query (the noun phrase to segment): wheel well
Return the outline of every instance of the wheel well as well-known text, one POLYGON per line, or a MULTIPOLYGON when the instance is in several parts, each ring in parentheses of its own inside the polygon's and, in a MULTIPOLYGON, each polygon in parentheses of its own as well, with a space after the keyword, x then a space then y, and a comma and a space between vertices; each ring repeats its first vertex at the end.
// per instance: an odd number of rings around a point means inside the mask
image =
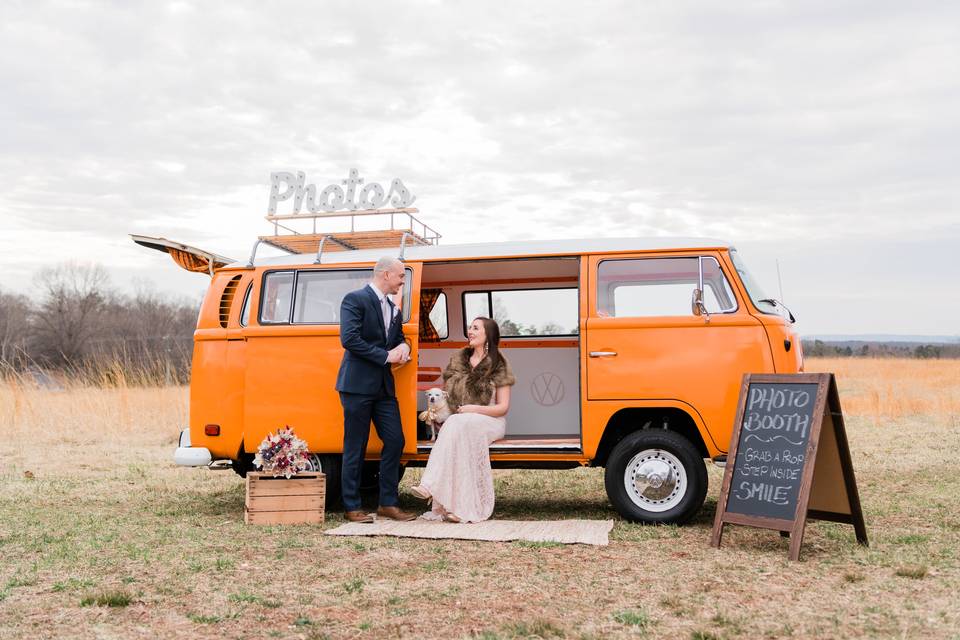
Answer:
POLYGON ((629 408, 620 410, 611 417, 605 429, 592 464, 596 466, 604 466, 612 450, 624 437, 633 432, 644 429, 660 429, 665 428, 684 436, 692 443, 703 458, 709 457, 708 451, 697 426, 691 416, 681 409, 673 408, 629 408))

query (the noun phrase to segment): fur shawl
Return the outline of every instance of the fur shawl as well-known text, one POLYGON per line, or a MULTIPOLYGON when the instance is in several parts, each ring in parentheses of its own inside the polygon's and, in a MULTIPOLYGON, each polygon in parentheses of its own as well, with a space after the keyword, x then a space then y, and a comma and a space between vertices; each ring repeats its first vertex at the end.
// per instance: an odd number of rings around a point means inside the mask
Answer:
POLYGON ((443 374, 450 410, 456 412, 459 407, 466 404, 488 405, 493 397, 494 388, 513 385, 516 381, 508 362, 501 352, 499 365, 493 370, 490 358, 486 356, 475 368, 470 365, 470 358, 473 352, 473 348, 467 347, 453 355, 443 374))

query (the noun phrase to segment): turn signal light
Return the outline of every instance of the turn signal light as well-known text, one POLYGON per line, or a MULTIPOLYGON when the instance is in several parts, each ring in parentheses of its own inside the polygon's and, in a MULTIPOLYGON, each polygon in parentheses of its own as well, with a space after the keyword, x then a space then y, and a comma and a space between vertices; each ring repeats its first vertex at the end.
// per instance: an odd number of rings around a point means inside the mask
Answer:
POLYGON ((220 425, 216 424, 207 424, 204 429, 205 435, 210 436, 220 436, 220 425))

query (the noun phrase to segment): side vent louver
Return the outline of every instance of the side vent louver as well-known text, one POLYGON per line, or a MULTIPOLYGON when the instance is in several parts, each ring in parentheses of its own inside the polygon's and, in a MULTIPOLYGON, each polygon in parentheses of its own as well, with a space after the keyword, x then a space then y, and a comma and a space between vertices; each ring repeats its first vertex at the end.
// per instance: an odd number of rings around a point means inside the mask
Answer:
POLYGON ((219 321, 222 328, 226 328, 228 324, 230 308, 241 279, 241 275, 235 275, 226 285, 221 298, 219 309, 219 321))

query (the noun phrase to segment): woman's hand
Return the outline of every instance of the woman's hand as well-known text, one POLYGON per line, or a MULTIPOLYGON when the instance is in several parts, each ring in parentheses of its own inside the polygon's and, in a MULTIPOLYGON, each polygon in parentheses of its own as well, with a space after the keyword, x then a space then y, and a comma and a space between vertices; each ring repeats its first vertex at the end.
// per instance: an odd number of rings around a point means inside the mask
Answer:
POLYGON ((467 404, 465 405, 461 405, 456 412, 461 413, 479 413, 478 409, 480 408, 479 405, 471 404, 467 404))

